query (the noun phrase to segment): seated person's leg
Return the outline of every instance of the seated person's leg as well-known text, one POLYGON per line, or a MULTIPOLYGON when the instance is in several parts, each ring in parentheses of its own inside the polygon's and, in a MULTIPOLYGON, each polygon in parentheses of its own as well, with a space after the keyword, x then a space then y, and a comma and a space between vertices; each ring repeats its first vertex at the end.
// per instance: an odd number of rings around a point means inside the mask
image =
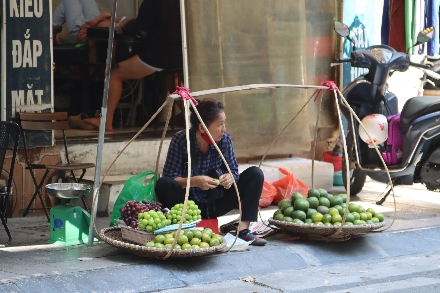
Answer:
MULTIPOLYGON (((242 221, 246 222, 257 221, 259 200, 261 196, 262 188, 264 180, 264 175, 260 168, 256 167, 250 167, 241 173, 237 185, 240 195, 242 211, 242 221)), ((232 186, 226 190, 225 196, 221 199, 215 202, 216 210, 216 217, 224 215, 233 209, 238 205, 238 199, 234 185, 230 185, 232 186)))
POLYGON ((167 207, 167 208, 171 209, 174 205, 179 203, 183 203, 185 198, 185 192, 186 190, 181 187, 175 180, 169 177, 164 176, 159 179, 156 183, 155 189, 157 200, 161 203, 163 208, 167 207))
MULTIPOLYGON (((112 127, 114 113, 116 109, 122 93, 122 81, 130 79, 139 79, 154 73, 156 71, 151 68, 145 65, 139 60, 138 55, 136 55, 126 60, 120 62, 116 68, 112 69, 110 76, 109 87, 107 110, 106 123, 105 127, 106 131, 113 131, 113 125, 112 127)), ((100 120, 96 118, 89 119, 85 119, 84 121, 95 126, 95 127, 99 127, 100 120)))

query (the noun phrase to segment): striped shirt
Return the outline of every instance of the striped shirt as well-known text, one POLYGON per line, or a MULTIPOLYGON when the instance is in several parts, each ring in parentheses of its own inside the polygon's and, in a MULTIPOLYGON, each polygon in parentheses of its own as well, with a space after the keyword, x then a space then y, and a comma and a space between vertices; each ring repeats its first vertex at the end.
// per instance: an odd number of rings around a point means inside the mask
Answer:
MULTIPOLYGON (((187 178, 188 164, 187 166, 188 158, 187 153, 186 130, 181 130, 172 137, 168 151, 166 161, 164 167, 162 176, 174 178, 178 177, 187 178)), ((198 157, 198 163, 199 175, 206 175, 210 169, 219 168, 223 165, 222 159, 214 146, 210 146, 207 153, 203 153, 199 148, 196 142, 196 138, 194 133, 190 131, 190 139, 194 139, 195 150, 198 157)), ((238 166, 234 152, 231 138, 229 134, 225 132, 222 138, 217 145, 222 153, 227 162, 236 182, 238 182, 239 177, 238 170, 238 166)), ((190 187, 190 198, 196 201, 203 202, 209 202, 205 191, 197 187, 190 187)), ((227 173, 227 170, 224 165, 222 168, 223 174, 227 173)), ((195 176, 194 169, 193 167, 191 171, 191 176, 195 176)), ((191 159, 192 163, 194 163, 194 159, 191 159)))

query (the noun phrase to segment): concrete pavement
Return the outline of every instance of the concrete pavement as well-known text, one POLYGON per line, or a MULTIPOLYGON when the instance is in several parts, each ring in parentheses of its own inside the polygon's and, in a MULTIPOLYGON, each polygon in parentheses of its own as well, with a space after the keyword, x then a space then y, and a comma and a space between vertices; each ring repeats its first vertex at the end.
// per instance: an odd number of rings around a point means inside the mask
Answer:
MULTIPOLYGON (((278 233, 268 238, 269 244, 264 247, 251 247, 248 251, 232 252, 204 257, 166 261, 139 257, 101 242, 91 247, 84 245, 65 247, 44 244, 48 237, 44 217, 10 219, 16 244, 0 249, 0 292, 218 292, 222 290, 231 292, 440 292, 440 193, 426 191, 420 184, 409 187, 396 187, 397 214, 393 226, 384 232, 364 234, 344 242, 327 242, 307 241, 288 234, 278 233)), ((357 197, 353 197, 351 201, 360 201, 365 206, 372 205, 384 190, 385 185, 368 180, 363 192, 357 197)), ((394 215, 394 205, 391 196, 382 206, 373 206, 376 210, 384 213, 389 224, 394 215)), ((108 226, 108 218, 97 218, 97 229, 108 226)), ((270 217, 274 207, 263 211, 263 218, 270 217)), ((341 187, 334 187, 333 194, 341 191, 341 187)), ((230 215, 223 222, 236 216, 230 215)))

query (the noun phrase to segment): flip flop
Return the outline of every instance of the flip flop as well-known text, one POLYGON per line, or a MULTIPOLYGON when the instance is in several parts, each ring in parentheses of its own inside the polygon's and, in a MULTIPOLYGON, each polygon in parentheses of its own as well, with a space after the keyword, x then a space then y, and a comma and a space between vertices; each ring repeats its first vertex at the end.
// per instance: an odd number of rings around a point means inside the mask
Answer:
POLYGON ((95 130, 98 129, 94 126, 90 124, 83 121, 83 119, 89 119, 89 118, 85 113, 81 113, 78 115, 74 116, 70 116, 68 117, 68 121, 69 127, 73 129, 91 130, 95 130))

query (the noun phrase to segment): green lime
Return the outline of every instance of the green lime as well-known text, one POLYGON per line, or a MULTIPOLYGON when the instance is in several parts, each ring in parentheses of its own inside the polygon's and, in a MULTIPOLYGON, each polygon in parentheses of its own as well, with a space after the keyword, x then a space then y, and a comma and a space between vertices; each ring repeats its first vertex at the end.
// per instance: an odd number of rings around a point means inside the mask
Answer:
POLYGON ((356 220, 360 220, 360 214, 357 212, 352 212, 351 214, 353 215, 355 221, 356 220))
POLYGON ((360 217, 360 220, 365 221, 368 219, 367 214, 365 212, 361 212, 359 213, 360 217))
POLYGON ((305 224, 309 224, 313 223, 312 219, 306 219, 304 222, 305 224))
POLYGON ((291 202, 292 204, 294 203, 296 199, 301 198, 305 198, 300 192, 297 192, 293 193, 293 194, 291 198, 291 202))
POLYGON ((304 224, 304 222, 299 219, 295 219, 294 218, 293 223, 298 224, 304 224))
POLYGON ((379 218, 379 222, 383 222, 384 221, 384 217, 383 214, 379 213, 376 213, 375 216, 378 220, 379 218))
POLYGON ((337 205, 341 205, 342 203, 343 202, 341 197, 339 196, 332 196, 334 197, 330 198, 330 206, 333 207, 337 205))
POLYGON ((340 214, 338 213, 334 213, 336 214, 332 214, 332 223, 334 224, 338 222, 340 223, 342 220, 342 218, 340 214))
POLYGON ((317 212, 316 212, 312 214, 311 218, 314 223, 321 222, 323 218, 323 215, 321 213, 317 212))
POLYGON ((275 220, 282 221, 284 217, 284 215, 283 214, 279 214, 275 216, 274 219, 275 220))
POLYGON ((331 223, 332 217, 330 214, 324 214, 322 220, 322 221, 324 224, 329 223, 331 223))
POLYGON ((376 217, 374 217, 370 220, 375 224, 376 224, 380 222, 378 218, 376 217))
POLYGON ((319 188, 318 190, 320 194, 320 198, 325 197, 327 197, 328 193, 327 190, 323 189, 324 188, 319 188))
POLYGON ((314 197, 319 198, 320 197, 320 193, 318 189, 313 188, 309 190, 307 196, 308 194, 309 199, 310 197, 314 197))
POLYGON ((348 208, 351 213, 355 212, 359 212, 359 205, 352 203, 350 203, 349 206, 349 208, 348 208))
POLYGON ((339 214, 339 211, 334 207, 333 207, 329 209, 328 213, 331 215, 335 214, 339 214))
POLYGON ((330 201, 329 199, 325 197, 321 197, 320 199, 319 197, 319 204, 320 206, 324 206, 328 208, 330 207, 330 201))
POLYGON ((365 221, 360 220, 356 220, 352 223, 355 225, 362 225, 366 223, 365 221))
POLYGON ((291 206, 287 208, 286 208, 283 213, 285 217, 291 217, 292 213, 294 212, 294 208, 291 206))
POLYGON ((287 199, 285 199, 281 200, 278 204, 278 209, 282 210, 283 211, 288 207, 292 206, 291 201, 287 199))
POLYGON ((366 212, 368 212, 372 214, 372 217, 376 216, 375 215, 375 210, 372 208, 367 208, 366 212))
POLYGON ((275 215, 282 214, 283 214, 283 211, 280 209, 278 209, 274 212, 273 217, 274 218, 277 216, 275 215))
POLYGON ((325 206, 320 206, 322 205, 318 206, 316 210, 322 214, 323 214, 323 215, 328 213, 329 212, 329 208, 325 206))
POLYGON ((308 198, 307 199, 307 200, 309 203, 310 208, 316 209, 319 205, 319 199, 316 197, 310 197, 308 198))
POLYGON ((294 219, 299 219, 304 222, 305 220, 306 222, 306 213, 304 211, 300 210, 297 210, 293 212, 292 217, 294 219))
POLYGON ((283 221, 288 222, 293 222, 293 219, 290 217, 285 217, 281 220, 283 221))
POLYGON ((309 208, 306 213, 306 218, 311 218, 311 215, 315 212, 317 212, 317 210, 315 209, 309 208))
POLYGON ((355 219, 354 218, 353 214, 349 213, 347 213, 346 220, 345 219, 346 223, 349 222, 351 223, 354 222, 355 219))
POLYGON ((157 235, 156 234, 154 242, 157 243, 164 243, 165 239, 165 236, 161 234, 157 235))
POLYGON ((211 248, 212 247, 220 245, 220 243, 218 239, 214 238, 212 239, 211 240, 209 244, 211 248))
POLYGON ((340 196, 343 202, 346 203, 347 199, 347 194, 341 194, 337 195, 340 196))
POLYGON ((204 242, 201 242, 199 245, 200 248, 209 248, 210 247, 208 243, 204 242))
POLYGON ((294 205, 294 207, 295 211, 300 210, 304 212, 308 212, 307 211, 310 206, 309 202, 304 198, 305 199, 299 199, 295 200, 294 205))

